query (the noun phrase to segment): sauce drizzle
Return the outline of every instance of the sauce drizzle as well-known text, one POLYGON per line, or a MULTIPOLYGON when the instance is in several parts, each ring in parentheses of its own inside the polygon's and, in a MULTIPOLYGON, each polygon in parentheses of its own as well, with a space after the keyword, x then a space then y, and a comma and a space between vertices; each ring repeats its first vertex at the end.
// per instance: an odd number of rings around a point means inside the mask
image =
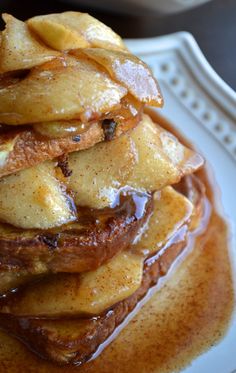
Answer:
MULTIPOLYGON (((212 213, 206 230, 195 239, 194 249, 185 257, 172 275, 167 280, 160 290, 149 300, 109 346, 95 359, 80 367, 59 367, 49 362, 40 359, 29 351, 19 342, 0 331, 0 372, 16 373, 20 371, 34 373, 58 372, 69 373, 81 372, 86 373, 109 373, 113 372, 130 373, 168 373, 181 370, 195 358, 216 343, 222 338, 228 327, 233 308, 234 300, 233 284, 228 249, 228 227, 223 218, 219 216, 214 206, 215 193, 209 185, 205 168, 196 174, 206 185, 207 196, 212 206, 212 213)), ((166 128, 174 132, 168 123, 160 117, 152 114, 153 119, 166 128)), ((186 144, 185 140, 178 134, 182 142, 186 144)))

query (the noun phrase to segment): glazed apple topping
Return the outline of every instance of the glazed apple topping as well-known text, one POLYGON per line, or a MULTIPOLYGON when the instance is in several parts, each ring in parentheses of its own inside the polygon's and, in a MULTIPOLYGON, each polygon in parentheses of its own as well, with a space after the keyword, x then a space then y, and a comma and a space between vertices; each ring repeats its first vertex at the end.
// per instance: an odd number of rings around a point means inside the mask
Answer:
POLYGON ((23 22, 7 14, 2 15, 6 25, 0 36, 0 280, 0 326, 9 331, 45 357, 61 363, 73 362, 80 364, 87 360, 132 310, 159 278, 165 274, 187 244, 191 232, 198 227, 203 215, 204 188, 196 186, 191 174, 200 168, 204 162, 201 156, 183 144, 171 133, 161 127, 143 112, 146 105, 162 107, 163 100, 159 86, 149 67, 127 49, 121 38, 108 27, 89 15, 77 12, 66 12, 35 17, 23 22), (79 321, 79 327, 68 334, 75 319, 79 321), (184 176, 185 182, 177 192, 176 185, 184 176), (74 344, 73 335, 79 336, 74 344), (58 320, 63 322, 58 328, 58 320))

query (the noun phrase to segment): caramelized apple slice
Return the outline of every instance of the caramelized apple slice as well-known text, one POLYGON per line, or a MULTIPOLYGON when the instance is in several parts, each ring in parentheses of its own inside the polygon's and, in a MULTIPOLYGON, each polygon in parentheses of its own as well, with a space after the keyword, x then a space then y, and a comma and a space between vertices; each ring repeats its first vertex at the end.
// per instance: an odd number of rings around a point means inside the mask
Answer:
POLYGON ((147 255, 158 252, 172 236, 186 223, 188 223, 193 211, 193 204, 185 197, 176 191, 171 187, 166 187, 160 192, 156 192, 154 196, 154 208, 153 213, 148 222, 147 228, 142 234, 140 238, 133 247, 134 252, 144 253, 147 255))
POLYGON ((119 104, 121 99, 128 92, 125 88, 111 80, 107 74, 99 70, 99 66, 92 62, 84 59, 79 60, 71 57, 63 57, 65 58, 56 59, 37 68, 32 69, 31 73, 23 80, 6 88, 0 90, 0 122, 13 125, 49 121, 64 119, 71 119, 78 118, 80 114, 86 115, 88 120, 111 110, 119 104))
POLYGON ((37 16, 28 20, 27 23, 32 30, 37 33, 44 43, 57 50, 65 50, 89 47, 89 46, 113 49, 126 49, 121 38, 108 27, 88 14, 76 12, 65 12, 58 14, 51 14, 43 16, 37 16))
POLYGON ((75 213, 70 200, 62 190, 58 181, 54 175, 54 162, 46 162, 35 167, 23 170, 15 174, 0 179, 0 220, 6 222, 15 226, 27 229, 36 228, 45 229, 61 225, 68 222, 75 220, 75 213))
POLYGON ((48 48, 37 40, 31 33, 25 23, 19 20, 8 14, 3 14, 3 18, 6 23, 6 29, 2 33, 2 37, 0 53, 0 72, 6 72, 23 69, 28 69, 46 62, 54 58, 59 55, 59 53, 48 48))
POLYGON ((40 282, 30 284, 26 289, 21 291, 19 297, 1 308, 1 312, 14 314, 20 316, 54 317, 69 316, 77 316, 81 314, 93 315, 97 315, 109 307, 133 294, 141 285, 143 269, 143 258, 137 255, 123 252, 119 254, 106 264, 94 271, 83 274, 60 274, 52 276, 40 282))
POLYGON ((36 278, 36 276, 24 270, 16 271, 1 271, 0 274, 0 295, 2 296, 13 289, 15 289, 24 284, 36 278))
POLYGON ((64 137, 68 137, 74 135, 83 134, 81 133, 86 132, 91 125, 82 123, 80 120, 73 120, 67 121, 59 120, 61 121, 56 121, 44 122, 36 123, 33 127, 36 132, 41 134, 43 136, 53 139, 59 139, 64 137))
POLYGON ((75 192, 77 205, 82 205, 99 208, 112 204, 119 188, 128 187, 144 191, 154 191, 159 190, 168 185, 178 182, 183 175, 193 172, 203 164, 203 158, 193 151, 185 147, 171 134, 152 122, 148 116, 144 115, 142 120, 137 127, 113 141, 101 143, 96 145, 90 149, 69 155, 69 168, 73 171, 68 184, 69 188, 75 192))
POLYGON ((118 189, 126 184, 127 177, 132 170, 135 161, 136 155, 132 140, 127 135, 122 135, 114 141, 100 143, 89 149, 73 153, 69 155, 69 167, 72 171, 72 174, 68 182, 68 186, 74 193, 75 202, 79 205, 90 206, 94 208, 102 208, 112 204, 118 189))
POLYGON ((98 48, 89 48, 82 50, 85 54, 103 66, 109 73, 112 78, 125 86, 134 97, 144 103, 155 106, 163 106, 163 101, 162 96, 157 82, 153 76, 151 71, 147 65, 134 55, 120 51, 114 51, 98 48))
POLYGON ((193 172, 203 164, 203 159, 199 154, 184 146, 171 133, 166 131, 152 121, 150 117, 144 114, 143 120, 131 133, 131 137, 134 142, 138 155, 138 160, 135 164, 132 171, 127 181, 127 184, 135 188, 149 190, 153 191, 162 189, 165 186, 178 182, 182 176, 193 172))

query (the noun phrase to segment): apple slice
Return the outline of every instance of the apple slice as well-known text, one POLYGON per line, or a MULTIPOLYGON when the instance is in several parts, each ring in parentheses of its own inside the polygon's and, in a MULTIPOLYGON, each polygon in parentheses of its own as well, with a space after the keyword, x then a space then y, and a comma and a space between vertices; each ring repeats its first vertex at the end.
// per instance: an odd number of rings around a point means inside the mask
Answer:
POLYGON ((69 155, 69 169, 73 170, 68 182, 68 186, 74 193, 74 200, 77 205, 88 206, 95 208, 102 208, 111 205, 114 200, 119 188, 125 185, 129 174, 132 170, 134 164, 136 160, 136 155, 133 143, 129 136, 123 135, 114 140, 109 142, 104 142, 97 144, 91 148, 86 150, 73 153, 69 155))
POLYGON ((98 315, 106 309, 118 302, 130 296, 138 289, 141 284, 143 271, 143 257, 123 251, 111 260, 94 271, 81 274, 63 274, 53 275, 40 282, 33 283, 21 291, 18 298, 10 304, 2 305, 1 312, 13 314, 19 316, 48 317, 48 318, 68 316, 78 316, 82 314, 93 315, 98 315))
MULTIPOLYGON (((42 122, 34 124, 33 127, 35 131, 48 138, 54 139, 61 138, 74 135, 81 135, 82 133, 87 131, 91 126, 90 124, 85 124, 80 121, 75 119, 76 120, 64 121, 62 120, 58 121, 42 122)), ((1 151, 0 153, 0 158, 1 156, 1 151)))
POLYGON ((51 14, 43 16, 37 16, 28 20, 27 23, 32 30, 49 46, 57 50, 63 51, 66 50, 83 48, 92 46, 93 47, 102 47, 110 49, 126 49, 121 38, 108 27, 86 13, 74 12, 71 11, 58 14, 51 14))
POLYGON ((118 138, 109 142, 100 143, 89 149, 73 153, 69 155, 69 168, 73 171, 71 176, 68 181, 68 186, 75 194, 75 201, 77 205, 88 206, 94 208, 102 208, 113 203, 118 192, 119 188, 125 187, 132 188, 146 192, 160 190, 164 187, 178 182, 182 176, 193 172, 203 164, 203 158, 195 152, 185 147, 171 134, 160 127, 151 120, 147 115, 143 115, 143 118, 137 127, 118 138))
POLYGON ((23 69, 28 69, 46 62, 54 58, 59 55, 59 53, 47 47, 38 41, 31 33, 25 23, 19 20, 8 14, 3 14, 3 18, 6 23, 6 27, 1 36, 0 63, 0 73, 23 69))
POLYGON ((5 294, 13 289, 15 289, 24 284, 32 280, 35 280, 37 277, 26 270, 18 270, 16 271, 1 271, 0 274, 0 294, 1 296, 5 294))
POLYGON ((0 179, 0 220, 18 227, 26 229, 37 228, 46 229, 62 225, 76 219, 75 212, 70 199, 66 195, 55 176, 54 163, 49 161, 34 167, 30 168, 0 179))
POLYGON ((15 84, 9 86, 0 90, 0 120, 2 123, 14 125, 58 120, 79 118, 80 114, 86 115, 88 119, 98 117, 102 114, 110 111, 119 105, 121 98, 127 93, 127 89, 111 80, 107 74, 99 69, 99 65, 91 61, 84 59, 77 59, 65 56, 65 57, 54 60, 31 70, 30 74, 26 78, 15 84))
POLYGON ((194 208, 192 203, 184 196, 176 191, 171 187, 168 186, 160 192, 155 193, 154 198, 154 206, 153 213, 149 221, 146 229, 139 240, 133 247, 134 252, 140 253, 144 253, 147 255, 158 252, 172 236, 186 223, 188 223, 194 208))
POLYGON ((203 165, 203 158, 197 153, 181 144, 176 137, 153 122, 149 116, 143 114, 143 120, 137 127, 132 130, 130 135, 135 145, 138 156, 138 160, 135 164, 126 182, 130 186, 134 188, 147 190, 148 191, 154 191, 162 189, 165 186, 173 184, 178 182, 182 176, 186 175, 193 172, 203 165))
POLYGON ((147 65, 134 55, 121 51, 114 51, 98 48, 88 48, 82 50, 87 56, 103 66, 109 73, 111 77, 126 87, 133 96, 142 102, 150 105, 159 107, 163 105, 163 99, 157 82, 153 76, 151 71, 147 65))

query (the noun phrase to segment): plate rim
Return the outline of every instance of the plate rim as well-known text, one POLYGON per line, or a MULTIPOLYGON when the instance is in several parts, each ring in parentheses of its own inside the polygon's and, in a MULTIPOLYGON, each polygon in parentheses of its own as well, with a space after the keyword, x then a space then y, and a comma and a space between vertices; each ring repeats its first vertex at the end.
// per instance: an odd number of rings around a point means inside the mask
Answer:
POLYGON ((126 43, 133 53, 138 55, 142 59, 153 69, 154 74, 159 80, 161 87, 168 86, 172 94, 176 96, 176 100, 180 102, 199 122, 221 145, 230 156, 235 163, 236 161, 236 93, 215 71, 208 62, 193 36, 194 35, 184 31, 166 35, 144 39, 127 39, 126 43), (162 62, 164 56, 167 56, 167 64, 162 62), (179 81, 179 83, 173 83, 174 80, 179 81), (170 66, 169 62, 173 64, 175 66, 170 66), (189 96, 192 96, 192 103, 191 101, 189 96))
POLYGON ((178 32, 156 37, 135 39, 125 39, 125 42, 132 52, 141 56, 159 53, 162 50, 178 50, 185 58, 188 52, 188 59, 190 57, 195 69, 197 69, 199 73, 195 78, 200 79, 200 83, 203 89, 206 90, 209 96, 214 98, 217 103, 223 110, 224 111, 226 110, 236 123, 236 93, 219 75, 213 68, 206 58, 193 35, 189 32, 185 31, 178 32), (222 108, 221 97, 223 96, 226 101, 227 107, 222 108), (210 84, 206 86, 205 78, 210 84))

